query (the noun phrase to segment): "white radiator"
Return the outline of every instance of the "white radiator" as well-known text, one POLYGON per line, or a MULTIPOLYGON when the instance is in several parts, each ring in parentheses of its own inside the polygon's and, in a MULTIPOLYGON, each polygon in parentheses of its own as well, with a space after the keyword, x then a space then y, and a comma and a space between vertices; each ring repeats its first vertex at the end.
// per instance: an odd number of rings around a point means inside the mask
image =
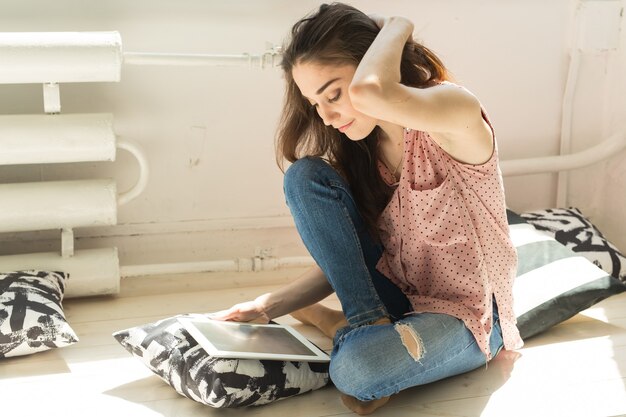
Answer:
POLYGON ((60 114, 61 107, 59 82, 104 82, 119 81, 123 54, 120 34, 116 32, 25 33, 0 33, 0 84, 42 83, 45 114, 31 115, 0 115, 0 165, 67 163, 91 161, 114 161, 117 148, 125 149, 136 157, 140 166, 140 178, 134 188, 122 195, 117 194, 115 181, 111 179, 98 179, 7 184, 0 184, 0 232, 13 232, 56 229, 60 231, 61 249, 59 253, 42 253, 0 256, 0 271, 39 269, 62 271, 70 274, 65 296, 74 297, 118 293, 120 286, 120 270, 117 248, 106 248, 74 251, 74 227, 116 225, 118 207, 140 194, 146 184, 148 172, 146 160, 138 145, 116 139, 112 114, 60 114))
POLYGON ((116 140, 113 128, 113 116, 109 114, 72 114, 64 115, 58 114, 53 116, 47 115, 0 115, 0 134, 2 150, 0 154, 0 165, 28 164, 33 163, 52 163, 98 161, 114 161, 116 153, 116 140))
POLYGON ((102 82, 116 82, 120 80, 122 58, 123 60, 121 35, 117 32, 6 32, 0 34, 0 54, 2 61, 0 68, 0 82, 13 84, 22 83, 102 82))

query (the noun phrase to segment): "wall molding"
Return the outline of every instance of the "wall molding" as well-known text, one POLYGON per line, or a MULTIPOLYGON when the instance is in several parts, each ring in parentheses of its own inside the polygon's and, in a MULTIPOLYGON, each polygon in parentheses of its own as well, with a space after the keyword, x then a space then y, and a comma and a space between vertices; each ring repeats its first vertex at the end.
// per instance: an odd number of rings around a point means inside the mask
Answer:
MULTIPOLYGON (((121 265, 130 265, 172 262, 188 262, 212 260, 227 260, 257 256, 260 252, 267 256, 284 257, 307 255, 290 216, 233 219, 223 219, 154 223, 137 223, 95 228, 84 228, 75 230, 75 245, 77 249, 86 249, 110 247, 118 247, 121 265)), ((41 231, 0 234, 0 255, 60 251, 61 243, 60 230, 41 231)))
MULTIPOLYGON (((198 220, 186 220, 166 222, 124 223, 111 226, 75 229, 74 233, 77 238, 120 237, 127 236, 194 232, 192 233, 222 231, 228 230, 232 231, 295 227, 292 216, 269 216, 267 217, 232 218, 198 220)), ((24 241, 46 239, 56 239, 61 230, 42 230, 40 231, 22 232, 0 233, 0 244, 6 242, 24 241)))

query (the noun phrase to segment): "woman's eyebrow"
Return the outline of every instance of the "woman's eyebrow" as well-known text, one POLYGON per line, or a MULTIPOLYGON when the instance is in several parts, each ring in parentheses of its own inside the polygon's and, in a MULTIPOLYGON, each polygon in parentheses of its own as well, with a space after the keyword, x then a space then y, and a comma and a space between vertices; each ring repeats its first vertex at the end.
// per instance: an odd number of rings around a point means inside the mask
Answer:
POLYGON ((340 77, 338 77, 328 81, 323 85, 316 91, 316 95, 318 95, 322 93, 329 85, 336 81, 340 79, 340 77))

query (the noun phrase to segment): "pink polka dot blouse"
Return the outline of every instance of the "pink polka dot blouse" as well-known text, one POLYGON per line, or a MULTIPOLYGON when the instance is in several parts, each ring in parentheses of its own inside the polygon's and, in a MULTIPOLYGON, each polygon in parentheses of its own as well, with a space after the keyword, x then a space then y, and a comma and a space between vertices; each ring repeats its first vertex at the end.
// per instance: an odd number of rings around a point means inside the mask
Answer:
MULTIPOLYGON (((473 334, 483 352, 490 358, 489 339, 492 328, 492 296, 497 301, 505 349, 515 349, 522 346, 514 315, 512 290, 517 264, 516 251, 510 240, 505 208, 505 196, 498 161, 496 145, 490 160, 480 165, 459 163, 438 146, 428 133, 405 129, 404 138, 405 144, 401 177, 397 183, 382 161, 378 165, 384 180, 396 188, 388 205, 381 214, 378 223, 382 243, 385 249, 376 267, 407 295, 415 312, 445 313, 461 319, 473 334)), ((483 117, 490 124, 487 116, 483 111, 483 117)))

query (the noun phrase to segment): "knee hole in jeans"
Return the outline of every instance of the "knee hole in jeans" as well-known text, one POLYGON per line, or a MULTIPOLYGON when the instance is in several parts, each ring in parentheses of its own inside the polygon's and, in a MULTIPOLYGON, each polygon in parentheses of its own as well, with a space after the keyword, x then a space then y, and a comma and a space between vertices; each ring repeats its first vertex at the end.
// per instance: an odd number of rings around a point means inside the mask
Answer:
POLYGON ((425 352, 423 342, 420 337, 411 326, 401 323, 397 323, 394 327, 400 336, 402 342, 404 346, 409 354, 415 361, 419 361, 423 356, 425 352))

